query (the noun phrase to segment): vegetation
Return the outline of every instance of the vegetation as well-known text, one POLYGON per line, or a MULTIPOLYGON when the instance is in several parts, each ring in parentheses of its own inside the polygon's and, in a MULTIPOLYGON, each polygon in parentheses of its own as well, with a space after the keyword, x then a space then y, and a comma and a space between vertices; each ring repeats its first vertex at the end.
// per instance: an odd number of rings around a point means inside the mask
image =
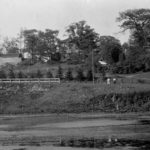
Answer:
POLYGON ((77 75, 76 79, 79 81, 84 81, 85 77, 82 69, 80 67, 77 71, 77 75))
POLYGON ((22 71, 19 71, 17 74, 17 78, 24 78, 24 73, 23 75, 22 71))
POLYGON ((58 67, 58 68, 56 77, 62 79, 64 78, 63 74, 63 70, 61 66, 58 67))
POLYGON ((13 68, 10 68, 8 72, 8 77, 11 78, 15 78, 15 74, 13 70, 13 68))
MULTIPOLYGON (((31 90, 26 97, 22 92, 25 89, 18 85, 22 91, 16 92, 15 96, 11 96, 15 90, 7 93, 3 92, 4 96, 8 94, 10 99, 14 100, 15 99, 20 102, 19 96, 29 104, 21 106, 14 106, 16 110, 13 112, 21 111, 20 107, 24 109, 25 112, 30 112, 31 110, 35 112, 55 112, 59 111, 66 112, 101 111, 140 111, 149 110, 149 97, 150 99, 149 90, 149 80, 138 76, 131 78, 127 76, 124 78, 118 78, 117 84, 108 86, 102 80, 102 83, 93 87, 89 81, 91 81, 96 78, 93 74, 101 76, 101 80, 107 78, 107 73, 122 74, 127 74, 141 72, 146 72, 150 71, 150 53, 149 49, 150 45, 150 39, 149 35, 150 31, 150 9, 135 9, 131 10, 127 10, 120 13, 117 19, 123 31, 130 30, 130 34, 129 41, 121 45, 119 40, 112 36, 101 36, 89 25, 85 21, 81 21, 70 24, 66 29, 67 36, 65 40, 59 39, 59 31, 55 30, 47 29, 43 31, 34 29, 25 30, 20 33, 25 42, 25 47, 21 50, 17 47, 19 44, 17 39, 4 39, 3 47, 7 50, 8 54, 14 53, 18 53, 21 58, 22 56, 22 62, 15 67, 10 65, 2 66, 0 73, 0 78, 22 78, 27 77, 32 78, 57 77, 64 80, 71 81, 68 85, 64 84, 54 88, 52 87, 51 92, 41 92, 39 96, 35 91, 35 93, 31 90), (123 82, 118 80, 129 80, 135 79, 136 84, 123 82), (25 58, 24 53, 27 52, 32 56, 29 58, 25 58), (33 98, 36 106, 31 105, 33 98), (80 83, 82 81, 87 81, 86 85, 84 82, 80 83), (73 83, 76 79, 77 84, 73 83), (105 65, 101 63, 103 61, 105 65)), ((5 103, 10 104, 9 100, 5 103)), ((3 95, 1 99, 3 100, 3 95)))
POLYGON ((119 40, 112 36, 101 36, 89 25, 84 21, 75 22, 69 25, 66 29, 66 39, 64 40, 59 39, 59 31, 55 30, 47 29, 44 31, 33 29, 21 31, 20 37, 11 39, 5 39, 2 45, 6 49, 9 54, 14 53, 20 53, 19 56, 22 56, 22 66, 28 66, 37 63, 41 62, 50 64, 61 64, 62 62, 66 62, 70 64, 79 64, 85 67, 84 73, 87 69, 91 69, 93 64, 95 72, 101 73, 102 69, 99 62, 101 60, 107 62, 107 71, 115 73, 124 74, 135 73, 141 71, 145 72, 150 71, 150 54, 149 50, 150 44, 149 30, 150 24, 150 9, 133 9, 131 10, 127 10, 119 13, 117 20, 120 24, 121 29, 123 29, 123 32, 127 30, 131 31, 130 36, 128 42, 121 45, 119 40), (17 45, 19 45, 19 41, 18 38, 23 38, 25 42, 25 47, 20 51, 17 45), (27 52, 31 54, 31 59, 24 59, 23 52, 27 52))
POLYGON ((43 76, 42 72, 38 69, 36 73, 36 78, 42 78, 43 76))
POLYGON ((0 70, 0 78, 6 78, 6 74, 4 70, 0 70))
POLYGON ((150 10, 148 9, 135 9, 131 10, 127 10, 123 12, 120 13, 118 18, 116 19, 121 23, 120 27, 124 30, 122 31, 130 30, 131 32, 130 39, 129 37, 129 42, 124 44, 123 46, 125 51, 125 55, 126 59, 117 66, 117 72, 120 73, 132 73, 140 71, 149 71, 150 67, 150 57, 149 48, 150 44, 149 33, 150 32, 149 30, 150 22, 149 24, 150 16, 150 10))
POLYGON ((67 80, 72 81, 73 80, 73 76, 71 68, 68 68, 67 72, 66 73, 66 77, 65 77, 67 80))
POLYGON ((53 75, 51 71, 49 69, 46 74, 46 77, 49 78, 53 78, 53 75))
POLYGON ((86 78, 88 81, 92 81, 93 79, 93 75, 92 70, 88 70, 86 78))
POLYGON ((150 105, 150 85, 142 83, 127 83, 107 85, 106 83, 96 84, 94 85, 90 82, 85 83, 73 82, 63 83, 59 85, 39 84, 41 85, 35 84, 2 84, 3 90, 1 90, 0 103, 1 106, 0 113, 41 113, 57 113, 64 112, 62 113, 69 112, 75 113, 84 112, 128 112, 145 111, 149 111, 150 105))

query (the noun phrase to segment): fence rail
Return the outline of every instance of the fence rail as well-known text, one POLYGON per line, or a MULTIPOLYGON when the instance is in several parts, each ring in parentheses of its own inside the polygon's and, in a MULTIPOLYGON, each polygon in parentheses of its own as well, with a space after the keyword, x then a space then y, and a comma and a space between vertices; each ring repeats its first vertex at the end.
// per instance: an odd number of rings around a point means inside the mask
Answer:
POLYGON ((0 83, 60 83, 60 78, 8 78, 10 79, 6 78, 8 79, 0 79, 0 83))

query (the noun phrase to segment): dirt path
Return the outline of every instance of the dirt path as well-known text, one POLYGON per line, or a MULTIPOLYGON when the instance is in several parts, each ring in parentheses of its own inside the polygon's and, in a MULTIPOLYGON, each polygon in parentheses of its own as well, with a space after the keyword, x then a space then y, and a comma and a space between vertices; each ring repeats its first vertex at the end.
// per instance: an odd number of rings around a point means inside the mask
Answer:
MULTIPOLYGON (((149 139, 150 135, 150 125, 144 125, 139 123, 139 119, 150 119, 149 113, 147 114, 122 114, 124 115, 118 114, 77 114, 63 114, 59 115, 55 114, 45 115, 30 115, 8 116, 0 116, 0 146, 1 144, 0 150, 95 150, 93 149, 84 149, 70 148, 64 147, 66 148, 52 147, 53 140, 54 141, 61 137, 63 138, 74 137, 86 137, 91 138, 89 137, 104 138, 102 137, 108 138, 112 136, 124 138, 128 138, 141 139, 145 138, 149 139), (1 146, 6 144, 6 147, 1 146), (22 145, 24 147, 19 147, 22 145)), ((129 148, 121 146, 119 150, 128 150, 129 148)), ((117 148, 110 148, 105 149, 106 150, 114 150, 117 148)))
POLYGON ((66 122, 58 123, 44 124, 36 126, 35 127, 35 128, 46 127, 65 128, 79 128, 94 127, 109 126, 120 125, 124 125, 135 124, 136 121, 134 120, 114 120, 103 119, 99 120, 92 120, 78 121, 66 122))

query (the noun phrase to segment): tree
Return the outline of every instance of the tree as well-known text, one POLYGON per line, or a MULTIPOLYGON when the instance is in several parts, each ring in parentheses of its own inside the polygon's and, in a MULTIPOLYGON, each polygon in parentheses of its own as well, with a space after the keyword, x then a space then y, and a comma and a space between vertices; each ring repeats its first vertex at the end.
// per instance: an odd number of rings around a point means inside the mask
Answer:
POLYGON ((58 78, 63 79, 63 70, 61 66, 58 67, 56 78, 57 76, 58 78))
POLYGON ((96 44, 98 40, 98 35, 94 30, 94 29, 90 27, 90 26, 86 24, 86 21, 81 21, 74 23, 68 26, 68 27, 66 31, 68 35, 68 44, 70 48, 71 46, 75 44, 79 50, 81 50, 84 56, 86 57, 91 50, 97 48, 97 44, 96 44))
POLYGON ((143 47, 147 45, 149 41, 150 29, 149 31, 150 23, 150 9, 135 9, 131 10, 127 10, 123 12, 120 13, 118 19, 117 17, 117 21, 121 23, 120 27, 123 29, 123 32, 130 29, 131 33, 134 43, 141 47, 143 47))
POLYGON ((36 78, 36 73, 34 72, 28 72, 27 75, 28 78, 36 78))
POLYGON ((56 54, 57 52, 58 49, 59 51, 59 43, 58 45, 59 40, 57 36, 58 36, 59 31, 58 30, 54 30, 46 29, 45 32, 40 31, 38 35, 39 35, 38 43, 37 47, 38 51, 41 56, 45 56, 49 58, 50 61, 52 59, 52 55, 56 54))
POLYGON ((93 74, 91 68, 89 71, 88 69, 87 76, 88 77, 86 77, 88 81, 92 81, 93 79, 93 74))
POLYGON ((38 78, 42 78, 43 76, 42 72, 40 72, 42 71, 38 69, 36 73, 36 77, 38 78))
POLYGON ((83 69, 79 68, 77 71, 77 80, 80 81, 84 81, 85 77, 84 76, 83 69))
POLYGON ((0 78, 6 78, 7 77, 5 71, 1 69, 0 72, 0 78))
POLYGON ((17 74, 18 79, 19 78, 23 78, 24 76, 23 72, 21 71, 20 70, 17 74))
POLYGON ((53 75, 51 71, 49 69, 46 74, 46 77, 49 78, 53 78, 53 75))
POLYGON ((100 69, 99 68, 100 65, 98 61, 100 60, 100 55, 96 52, 94 51, 89 53, 85 63, 85 65, 88 70, 92 70, 94 67, 94 72, 96 72, 100 69))
POLYGON ((8 72, 8 77, 11 78, 15 78, 15 74, 12 68, 10 68, 8 72))
POLYGON ((102 60, 104 60, 108 63, 110 64, 117 63, 119 61, 119 57, 122 52, 123 52, 122 49, 121 45, 119 40, 114 37, 110 36, 101 36, 99 42, 99 54, 102 60))
POLYGON ((68 68, 67 72, 66 73, 66 79, 71 81, 72 79, 73 81, 73 76, 71 68, 68 68))
POLYGON ((126 72, 133 73, 139 71, 148 71, 149 69, 149 61, 146 61, 150 59, 149 54, 149 53, 146 48, 150 46, 150 9, 134 9, 132 10, 127 10, 123 12, 120 13, 118 18, 117 19, 118 22, 120 22, 120 26, 123 30, 123 32, 127 30, 131 31, 130 32, 130 35, 128 45, 123 45, 124 47, 127 46, 127 52, 125 56, 126 58, 125 63, 122 64, 123 71, 124 70, 126 70, 126 72))
POLYGON ((25 30, 24 29, 23 34, 25 41, 24 39, 25 43, 25 50, 31 54, 32 59, 32 63, 33 63, 35 54, 37 53, 37 49, 38 37, 38 31, 36 29, 33 29, 29 30, 25 30))
POLYGON ((2 45, 3 48, 5 48, 6 52, 10 54, 18 54, 19 52, 18 44, 18 40, 15 38, 10 39, 6 37, 3 42, 2 45))

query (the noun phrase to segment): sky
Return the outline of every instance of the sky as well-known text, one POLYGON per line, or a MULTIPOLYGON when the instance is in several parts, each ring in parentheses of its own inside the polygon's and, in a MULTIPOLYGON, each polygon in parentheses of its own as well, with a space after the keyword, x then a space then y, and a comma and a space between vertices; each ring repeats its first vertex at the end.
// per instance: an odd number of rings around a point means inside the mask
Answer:
POLYGON ((121 43, 128 41, 129 32, 124 33, 120 33, 121 30, 117 21, 116 23, 116 19, 119 15, 119 13, 128 9, 145 8, 150 8, 150 0, 0 0, 0 40, 7 36, 10 37, 16 37, 19 32, 20 32, 21 28, 26 29, 33 29, 42 30, 49 29, 56 30, 56 29, 60 31, 60 37, 65 39, 65 30, 68 25, 72 23, 84 20, 86 21, 88 25, 95 29, 95 31, 101 35, 110 35, 120 39, 121 43))

